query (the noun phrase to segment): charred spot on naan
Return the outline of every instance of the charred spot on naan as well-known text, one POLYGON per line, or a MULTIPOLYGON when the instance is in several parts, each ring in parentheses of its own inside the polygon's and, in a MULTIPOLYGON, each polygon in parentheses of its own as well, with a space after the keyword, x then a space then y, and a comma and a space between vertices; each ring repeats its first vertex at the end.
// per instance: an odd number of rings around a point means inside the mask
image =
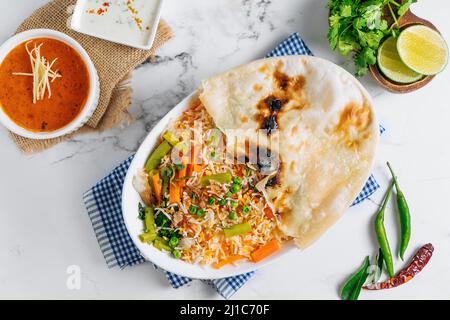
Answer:
POLYGON ((333 131, 346 146, 351 149, 356 149, 365 141, 371 138, 371 131, 373 116, 370 107, 365 100, 363 104, 359 104, 352 102, 347 105, 340 113, 338 123, 333 131))
POLYGON ((260 129, 266 130, 267 135, 271 135, 274 130, 280 128, 280 122, 279 120, 281 115, 291 110, 302 110, 309 105, 305 99, 304 88, 307 81, 303 75, 291 77, 280 70, 284 64, 280 62, 276 66, 272 76, 274 84, 274 88, 273 92, 258 103, 256 107, 257 112, 253 119, 259 124, 260 129))
POLYGON ((306 83, 306 79, 303 75, 292 77, 289 76, 278 69, 277 68, 274 72, 273 76, 275 84, 277 89, 283 92, 296 93, 300 93, 303 89, 306 83))

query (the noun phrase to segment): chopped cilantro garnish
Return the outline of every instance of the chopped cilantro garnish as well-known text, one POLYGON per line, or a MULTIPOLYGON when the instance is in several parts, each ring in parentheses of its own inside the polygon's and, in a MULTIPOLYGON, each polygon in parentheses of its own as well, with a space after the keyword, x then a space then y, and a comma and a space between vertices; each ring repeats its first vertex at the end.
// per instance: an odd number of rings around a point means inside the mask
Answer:
POLYGON ((355 55, 356 75, 361 76, 367 72, 369 65, 376 65, 377 57, 376 59, 378 49, 382 41, 387 35, 398 35, 398 21, 408 10, 411 5, 418 0, 411 0, 401 1, 395 0, 329 0, 328 6, 330 10, 330 15, 329 19, 330 27, 328 35, 329 44, 332 50, 337 50, 345 57, 354 51, 355 55), (392 20, 394 22, 389 26, 388 20, 392 20), (386 17, 386 12, 391 17, 386 17))

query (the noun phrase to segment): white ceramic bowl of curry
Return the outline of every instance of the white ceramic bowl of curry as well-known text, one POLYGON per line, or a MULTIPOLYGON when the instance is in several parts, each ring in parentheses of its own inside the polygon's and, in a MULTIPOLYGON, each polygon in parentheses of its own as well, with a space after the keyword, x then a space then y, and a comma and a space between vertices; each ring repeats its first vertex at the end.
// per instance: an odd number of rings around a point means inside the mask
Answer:
POLYGON ((99 79, 95 68, 88 54, 79 43, 72 38, 60 32, 46 29, 34 29, 16 35, 5 42, 0 48, 0 122, 12 132, 26 138, 35 139, 48 139, 60 137, 76 131, 88 121, 98 105, 99 93, 99 79))

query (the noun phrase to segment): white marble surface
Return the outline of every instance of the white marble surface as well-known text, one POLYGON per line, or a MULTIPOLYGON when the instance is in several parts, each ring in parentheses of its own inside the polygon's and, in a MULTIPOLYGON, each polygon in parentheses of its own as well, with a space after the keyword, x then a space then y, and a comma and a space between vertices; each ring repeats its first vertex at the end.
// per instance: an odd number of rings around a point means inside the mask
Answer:
MULTIPOLYGON (((218 294, 198 281, 178 290, 171 289, 162 274, 154 271, 149 264, 123 270, 107 270, 81 199, 83 193, 135 150, 155 122, 198 85, 200 80, 230 67, 261 57, 275 44, 291 33, 298 30, 316 54, 351 68, 351 63, 328 50, 326 39, 327 26, 325 0, 190 0, 167 0, 163 15, 174 29, 175 39, 158 52, 157 62, 142 66, 133 74, 134 100, 132 112, 138 121, 127 127, 77 138, 40 154, 26 156, 20 153, 4 129, 0 128, 0 298, 125 299, 219 299, 218 294), (66 288, 66 268, 71 265, 78 265, 82 272, 81 289, 73 291, 66 288)), ((412 250, 427 242, 434 242, 436 251, 431 263, 424 272, 410 283, 400 288, 382 293, 362 293, 362 299, 413 299, 450 298, 450 203, 448 199, 450 192, 450 111, 449 94, 450 72, 449 68, 423 90, 407 95, 393 95, 379 88, 368 78, 362 80, 374 97, 379 118, 389 131, 382 139, 375 170, 379 180, 386 188, 387 174, 383 164, 389 159, 396 167, 413 214, 412 250)), ((316 245, 304 252, 289 256, 260 271, 234 298, 239 299, 337 299, 339 286, 360 263, 365 255, 374 253, 376 247, 372 227, 372 218, 382 195, 379 191, 373 200, 350 210, 316 245)), ((6 40, 23 18, 47 1, 16 0, 0 10, 0 41, 6 40)), ((449 2, 445 0, 426 1, 422 0, 414 7, 417 13, 433 21, 446 36, 450 38, 449 2)), ((387 217, 388 229, 393 239, 397 226, 394 213, 390 209, 387 217)))

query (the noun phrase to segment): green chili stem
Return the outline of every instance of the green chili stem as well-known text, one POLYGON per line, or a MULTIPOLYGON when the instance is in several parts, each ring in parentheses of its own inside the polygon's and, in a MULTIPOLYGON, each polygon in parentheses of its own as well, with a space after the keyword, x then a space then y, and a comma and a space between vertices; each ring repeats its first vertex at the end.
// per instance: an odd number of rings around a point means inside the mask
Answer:
POLYGON ((398 27, 399 25, 396 15, 393 10, 390 4, 391 3, 388 3, 388 7, 393 18, 395 22, 393 25, 396 25, 398 27))
POLYGON ((400 4, 393 0, 390 0, 389 2, 397 6, 398 7, 400 7, 400 4))
POLYGON ((395 186, 397 191, 398 191, 398 183, 397 178, 389 162, 387 162, 388 169, 390 170, 395 186))
POLYGON ((391 183, 388 190, 384 200, 382 206, 380 210, 380 213, 382 210, 383 214, 383 220, 384 218, 384 212, 386 208, 388 202, 390 198, 392 190, 393 190, 394 183, 391 183))

